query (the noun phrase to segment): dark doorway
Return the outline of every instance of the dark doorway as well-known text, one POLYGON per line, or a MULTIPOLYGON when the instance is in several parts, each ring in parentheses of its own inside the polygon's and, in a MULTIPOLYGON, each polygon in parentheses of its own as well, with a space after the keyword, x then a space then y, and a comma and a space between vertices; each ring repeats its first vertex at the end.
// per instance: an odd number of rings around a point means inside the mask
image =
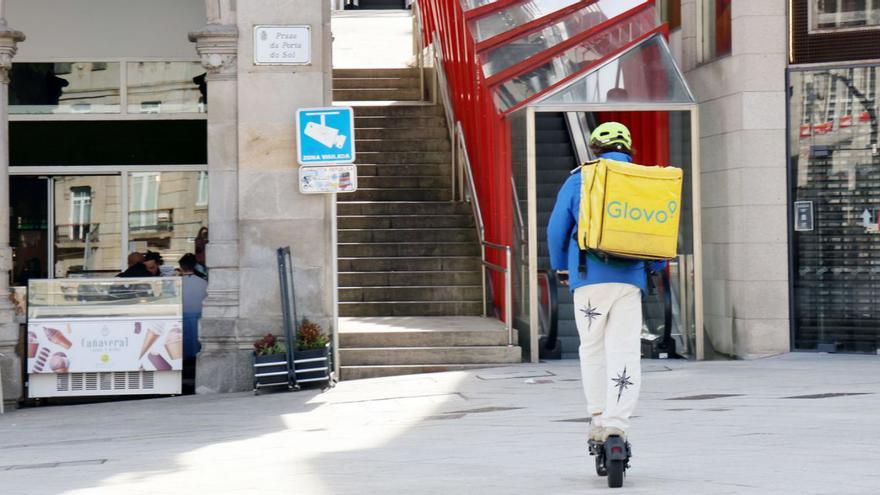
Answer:
POLYGON ((13 269, 11 275, 12 286, 26 286, 30 278, 47 278, 49 264, 48 255, 48 193, 47 182, 44 177, 10 177, 10 242, 13 252, 13 269))
POLYGON ((406 0, 347 0, 345 9, 349 10, 353 9, 368 10, 401 9, 406 9, 406 0))

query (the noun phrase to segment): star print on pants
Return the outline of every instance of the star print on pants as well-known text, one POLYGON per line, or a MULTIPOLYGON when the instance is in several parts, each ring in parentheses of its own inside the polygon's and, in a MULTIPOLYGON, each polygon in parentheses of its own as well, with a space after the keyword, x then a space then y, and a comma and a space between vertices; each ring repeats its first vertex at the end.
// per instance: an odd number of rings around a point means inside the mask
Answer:
POLYGON ((592 330, 591 329, 592 323, 594 319, 602 315, 602 314, 597 311, 598 307, 593 307, 590 301, 588 299, 588 304, 583 308, 579 310, 583 313, 587 319, 588 318, 589 323, 588 324, 588 331, 592 330))
POLYGON ((624 367, 623 372, 618 374, 617 378, 612 378, 612 381, 616 383, 616 387, 618 388, 618 404, 621 397, 623 391, 630 386, 635 384, 629 380, 631 377, 627 376, 626 367, 624 367))

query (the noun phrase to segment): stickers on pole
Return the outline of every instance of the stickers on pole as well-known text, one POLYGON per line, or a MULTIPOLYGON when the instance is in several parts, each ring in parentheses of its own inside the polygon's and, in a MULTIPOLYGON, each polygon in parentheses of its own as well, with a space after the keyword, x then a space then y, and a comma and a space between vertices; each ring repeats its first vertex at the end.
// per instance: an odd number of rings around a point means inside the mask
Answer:
POLYGON ((355 161, 354 117, 352 107, 330 107, 328 108, 303 108, 298 110, 296 115, 297 133, 297 157, 299 165, 349 164, 355 161))
POLYGON ((357 190, 357 171, 355 165, 339 165, 337 166, 308 166, 300 167, 299 172, 299 184, 300 192, 306 194, 335 193, 342 193, 353 192, 357 190))

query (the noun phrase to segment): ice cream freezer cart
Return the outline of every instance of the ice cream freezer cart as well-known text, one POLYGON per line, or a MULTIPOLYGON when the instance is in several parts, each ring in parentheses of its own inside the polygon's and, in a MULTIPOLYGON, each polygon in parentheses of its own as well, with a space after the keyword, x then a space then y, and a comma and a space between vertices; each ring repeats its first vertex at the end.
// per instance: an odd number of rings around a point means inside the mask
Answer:
POLYGON ((183 341, 181 281, 178 277, 161 278, 67 279, 30 280, 28 290, 27 321, 27 354, 28 396, 32 398, 156 394, 181 394, 183 341))

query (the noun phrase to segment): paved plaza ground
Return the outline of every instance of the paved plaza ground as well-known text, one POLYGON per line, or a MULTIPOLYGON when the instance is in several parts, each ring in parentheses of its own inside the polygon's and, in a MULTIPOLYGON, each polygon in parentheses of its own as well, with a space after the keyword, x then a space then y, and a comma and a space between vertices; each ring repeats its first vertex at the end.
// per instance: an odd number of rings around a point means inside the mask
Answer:
POLYGON ((568 361, 479 370, 345 382, 325 393, 316 390, 255 396, 249 393, 23 409, 0 416, 0 492, 4 494, 212 494, 584 494, 589 493, 676 494, 868 494, 880 492, 880 365, 878 357, 805 354, 791 354, 762 360, 717 362, 646 361, 642 397, 631 434, 634 450, 633 466, 622 490, 611 490, 595 475, 585 447, 586 417, 576 361, 568 361))

